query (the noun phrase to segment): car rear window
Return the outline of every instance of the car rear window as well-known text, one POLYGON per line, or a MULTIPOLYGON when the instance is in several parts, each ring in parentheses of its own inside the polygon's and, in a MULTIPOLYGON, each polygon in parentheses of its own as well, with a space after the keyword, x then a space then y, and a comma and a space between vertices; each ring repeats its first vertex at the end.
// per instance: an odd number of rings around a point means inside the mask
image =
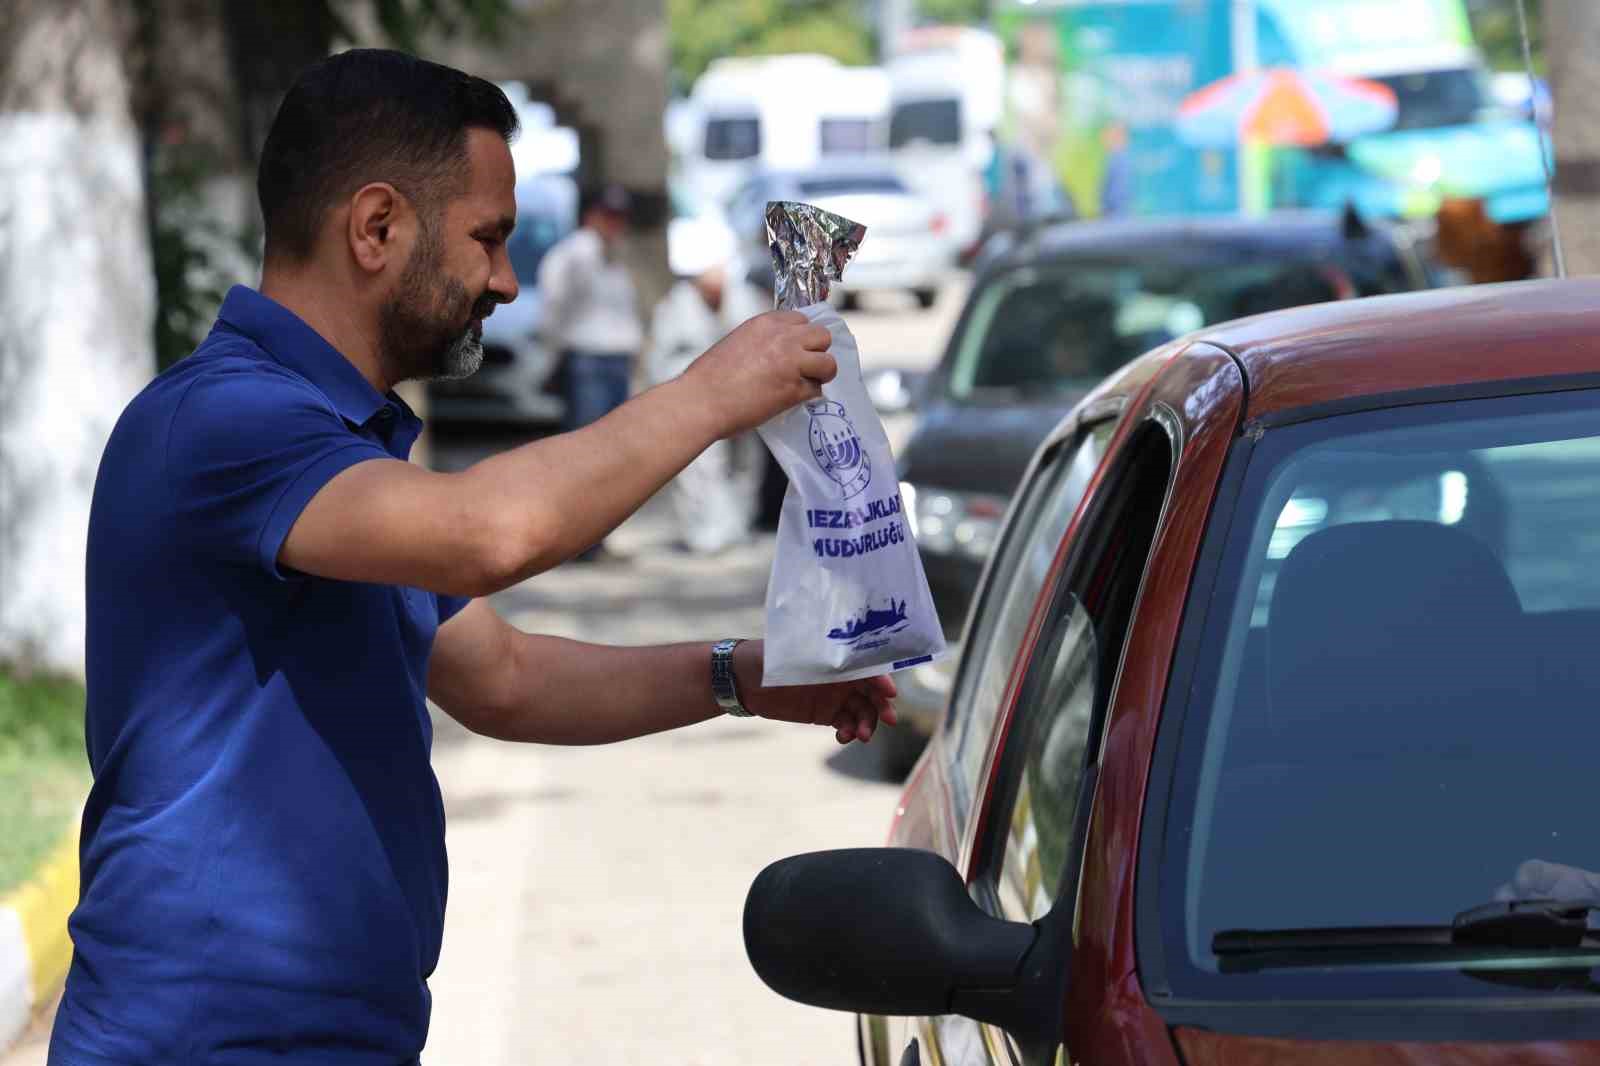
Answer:
POLYGON ((1283 308, 1353 295, 1350 278, 1335 264, 1278 260, 1262 262, 1217 261, 1174 267, 1165 254, 1144 260, 1063 264, 1048 268, 1022 267, 995 276, 972 297, 971 307, 953 347, 947 388, 956 400, 993 394, 1003 397, 1081 390, 1145 351, 1210 323, 1283 308))
POLYGON ((919 140, 935 145, 955 145, 961 141, 960 100, 955 98, 903 102, 896 105, 892 111, 890 125, 890 145, 894 148, 904 147, 919 140))
POLYGON ((526 287, 536 285, 539 268, 545 255, 564 234, 566 229, 561 220, 553 215, 535 212, 520 212, 516 226, 507 242, 507 249, 518 283, 526 287))
POLYGON ((1600 393, 1579 392, 1430 404, 1328 419, 1268 431, 1250 459, 1234 511, 1215 517, 1210 535, 1228 538, 1190 697, 1167 826, 1161 890, 1165 948, 1175 991, 1210 998, 1549 995, 1558 983, 1530 976, 1560 961, 1503 951, 1428 966, 1407 951, 1283 960, 1259 970, 1218 957, 1213 937, 1224 931, 1445 928, 1458 913, 1500 899, 1584 895, 1600 905, 1600 840, 1591 787, 1600 731, 1600 534, 1594 503, 1600 496, 1600 393))

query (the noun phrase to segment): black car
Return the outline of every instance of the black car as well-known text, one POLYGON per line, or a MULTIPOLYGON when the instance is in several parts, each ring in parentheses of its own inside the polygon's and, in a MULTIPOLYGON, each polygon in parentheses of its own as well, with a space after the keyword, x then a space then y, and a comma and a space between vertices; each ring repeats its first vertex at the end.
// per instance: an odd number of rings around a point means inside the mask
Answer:
MULTIPOLYGON (((1294 212, 1265 216, 1072 222, 1044 227, 988 250, 943 358, 924 383, 918 427, 898 460, 903 492, 936 604, 950 640, 960 640, 971 600, 1013 492, 1038 444, 1076 402, 1106 375, 1144 352, 1212 323, 1297 305, 1428 287, 1424 267, 1400 232, 1363 223, 1351 214, 1294 212)), ((906 769, 942 713, 953 656, 939 664, 908 673, 901 684, 900 713, 910 728, 886 732, 883 755, 890 769, 906 769)))

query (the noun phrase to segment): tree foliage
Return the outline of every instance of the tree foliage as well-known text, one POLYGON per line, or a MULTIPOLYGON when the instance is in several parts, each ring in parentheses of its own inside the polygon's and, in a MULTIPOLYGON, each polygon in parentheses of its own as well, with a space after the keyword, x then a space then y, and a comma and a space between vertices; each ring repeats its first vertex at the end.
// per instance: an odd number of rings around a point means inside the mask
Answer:
MULTIPOLYGON (((1524 70, 1524 59, 1516 0, 1471 0, 1468 10, 1475 38, 1490 67, 1496 70, 1524 70)), ((1542 32, 1542 3, 1538 0, 1524 0, 1530 43, 1536 71, 1542 74, 1545 68, 1542 32)))
MULTIPOLYGON (((462 33, 471 33, 485 40, 493 40, 505 27, 512 14, 509 0, 371 0, 379 26, 395 47, 415 53, 421 52, 423 37, 430 32, 452 37, 462 33)), ((338 22, 338 34, 346 40, 354 40, 346 24, 338 22)), ((321 5, 326 5, 328 0, 314 0, 321 5)))
MULTIPOLYGON (((302 67, 339 46, 355 43, 359 37, 347 17, 359 6, 327 0, 284 0, 268 5, 252 0, 230 0, 220 9, 229 42, 230 81, 238 95, 234 144, 225 146, 173 135, 177 87, 169 83, 160 61, 164 50, 183 38, 192 12, 171 0, 137 0, 135 45, 129 57, 135 118, 145 136, 149 232, 157 285, 155 344, 158 367, 164 368, 190 352, 205 333, 224 294, 217 262, 219 249, 236 248, 253 259, 261 236, 255 225, 235 233, 207 215, 204 192, 207 179, 234 168, 250 170, 278 100, 302 67)), ((469 34, 488 41, 509 29, 516 16, 509 0, 364 0, 387 45, 416 54, 423 52, 427 38, 469 34)))
POLYGON ((872 36, 856 0, 668 0, 667 5, 673 75, 678 88, 685 91, 713 60, 720 57, 805 52, 825 54, 848 64, 870 63, 873 53, 872 36))
POLYGON ((922 21, 930 23, 949 24, 982 24, 987 20, 990 4, 989 0, 917 0, 917 8, 922 21))

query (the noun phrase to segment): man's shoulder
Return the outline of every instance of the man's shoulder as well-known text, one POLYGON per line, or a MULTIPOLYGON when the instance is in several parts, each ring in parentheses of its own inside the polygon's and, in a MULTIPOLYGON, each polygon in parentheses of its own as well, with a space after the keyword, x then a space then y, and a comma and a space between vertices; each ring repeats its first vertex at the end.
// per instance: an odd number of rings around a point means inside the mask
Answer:
POLYGON ((146 391, 157 405, 170 407, 170 414, 188 413, 200 406, 214 410, 219 403, 228 408, 256 410, 312 405, 334 410, 323 392, 306 377, 275 360, 253 340, 238 334, 213 333, 195 352, 164 372, 146 391))
POLYGON ((325 418, 343 425, 330 399, 308 379, 280 364, 246 337, 214 334, 194 352, 159 374, 127 405, 107 446, 107 460, 128 460, 155 447, 155 455, 169 461, 175 455, 258 446, 271 427, 301 414, 320 422, 325 418))

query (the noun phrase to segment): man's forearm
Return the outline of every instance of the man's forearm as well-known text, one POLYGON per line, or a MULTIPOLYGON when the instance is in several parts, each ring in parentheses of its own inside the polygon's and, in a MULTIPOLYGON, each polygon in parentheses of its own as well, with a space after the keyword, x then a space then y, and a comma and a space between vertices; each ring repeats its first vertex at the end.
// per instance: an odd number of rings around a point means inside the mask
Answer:
POLYGON ((710 688, 710 642, 638 647, 605 646, 546 636, 519 633, 514 644, 514 669, 508 673, 511 690, 501 694, 492 708, 452 712, 474 731, 503 740, 574 745, 609 743, 689 725, 720 714, 710 688))
POLYGON ((479 597, 504 589, 555 565, 599 541, 718 438, 760 424, 786 409, 820 395, 820 383, 831 380, 838 366, 825 349, 832 335, 793 312, 772 312, 745 323, 694 362, 683 375, 632 400, 587 428, 529 444, 486 460, 461 473, 437 474, 397 460, 356 462, 323 485, 295 519, 277 554, 279 564, 318 577, 418 587, 441 593, 479 597))
POLYGON ((549 568, 598 542, 657 492, 719 436, 704 399, 675 381, 647 391, 588 427, 540 440, 486 459, 457 476, 498 543, 500 584, 505 588, 549 568))

